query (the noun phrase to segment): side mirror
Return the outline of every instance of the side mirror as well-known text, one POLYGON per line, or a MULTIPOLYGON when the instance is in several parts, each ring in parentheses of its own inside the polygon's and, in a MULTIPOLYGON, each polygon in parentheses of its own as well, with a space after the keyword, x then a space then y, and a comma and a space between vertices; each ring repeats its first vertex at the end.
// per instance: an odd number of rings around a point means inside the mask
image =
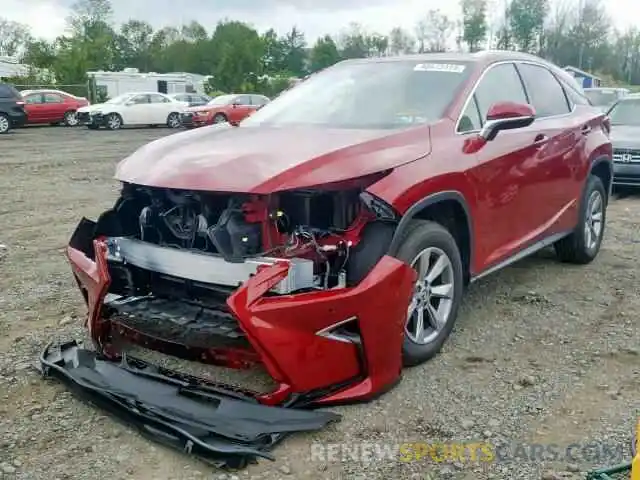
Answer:
POLYGON ((526 127, 532 124, 535 118, 535 109, 530 105, 511 102, 498 102, 491 106, 487 114, 486 122, 479 135, 486 141, 490 141, 494 140, 500 131, 522 128, 526 127))

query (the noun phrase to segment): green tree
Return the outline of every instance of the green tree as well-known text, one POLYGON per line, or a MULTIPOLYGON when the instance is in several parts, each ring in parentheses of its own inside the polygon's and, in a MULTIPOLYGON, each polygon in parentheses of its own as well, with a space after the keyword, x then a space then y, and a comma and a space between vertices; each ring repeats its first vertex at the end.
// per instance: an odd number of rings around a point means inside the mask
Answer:
POLYGON ((149 71, 152 66, 152 57, 151 46, 153 38, 153 29, 151 25, 143 21, 133 19, 128 21, 121 26, 118 38, 119 42, 119 50, 123 63, 128 67, 134 67, 144 71, 149 71))
POLYGON ((317 40, 310 53, 310 66, 312 72, 316 72, 332 65, 340 61, 341 59, 337 46, 333 39, 330 35, 326 35, 317 40))
POLYGON ((438 10, 430 10, 424 20, 423 26, 425 34, 422 45, 423 53, 424 51, 433 52, 444 52, 447 48, 447 44, 453 30, 454 24, 449 18, 438 10))
POLYGON ((486 37, 487 32, 486 11, 486 0, 461 0, 463 33, 462 31, 462 40, 466 43, 469 50, 474 52, 479 50, 486 37))
POLYGON ((264 53, 264 44, 257 31, 242 22, 234 21, 226 21, 218 23, 211 40, 211 53, 215 61, 212 73, 214 86, 218 90, 230 92, 246 91, 256 88, 257 78, 263 73, 261 70, 264 53))
POLYGON ((303 33, 298 28, 294 26, 284 37, 281 41, 284 57, 284 70, 297 77, 302 77, 308 73, 306 47, 306 41, 303 33))
POLYGON ((262 34, 261 38, 263 45, 262 69, 265 74, 275 74, 286 70, 285 48, 286 48, 274 29, 270 29, 262 34))
POLYGON ((356 23, 351 23, 346 31, 342 34, 340 54, 344 59, 360 58, 364 58, 368 56, 370 52, 370 46, 367 35, 360 24, 356 23))
POLYGON ((544 24, 548 11, 548 0, 512 0, 508 10, 508 22, 506 26, 510 31, 510 37, 520 51, 534 53, 540 50, 544 24))
POLYGON ((415 39, 401 27, 394 27, 389 34, 389 55, 399 55, 411 53, 415 43, 415 39))

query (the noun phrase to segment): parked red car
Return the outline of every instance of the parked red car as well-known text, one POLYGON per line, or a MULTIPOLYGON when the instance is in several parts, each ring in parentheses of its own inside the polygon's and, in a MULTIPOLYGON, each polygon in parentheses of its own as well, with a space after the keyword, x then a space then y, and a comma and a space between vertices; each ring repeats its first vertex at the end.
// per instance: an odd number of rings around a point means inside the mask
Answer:
POLYGON ((597 256, 602 242, 612 177, 612 149, 608 119, 592 108, 574 79, 561 69, 537 57, 513 52, 485 52, 470 54, 438 54, 345 61, 314 75, 238 124, 175 134, 146 145, 121 162, 116 173, 123 190, 114 207, 94 221, 84 219, 73 234, 67 254, 88 308, 87 326, 102 358, 71 343, 44 352, 42 365, 138 420, 162 429, 177 445, 230 462, 262 455, 273 442, 272 433, 322 427, 329 417, 307 417, 296 424, 300 410, 264 407, 317 406, 372 398, 398 383, 403 366, 420 364, 437 354, 453 329, 466 285, 551 245, 561 261, 585 265, 597 256), (277 384, 271 392, 253 392, 208 384, 123 357, 121 346, 128 342, 202 362, 240 368, 261 364, 277 384), (207 398, 211 419, 189 402, 207 398))
POLYGON ((207 105, 188 108, 186 111, 181 114, 181 124, 187 128, 191 128, 218 123, 227 123, 236 124, 254 112, 268 103, 270 99, 262 95, 250 94, 232 94, 228 95, 221 95, 211 100, 207 105))
POLYGON ((77 110, 82 107, 88 106, 89 102, 86 98, 75 96, 63 91, 57 90, 25 90, 21 92, 25 102, 25 109, 28 115, 27 124, 63 124, 69 126, 74 126, 78 125, 77 110))

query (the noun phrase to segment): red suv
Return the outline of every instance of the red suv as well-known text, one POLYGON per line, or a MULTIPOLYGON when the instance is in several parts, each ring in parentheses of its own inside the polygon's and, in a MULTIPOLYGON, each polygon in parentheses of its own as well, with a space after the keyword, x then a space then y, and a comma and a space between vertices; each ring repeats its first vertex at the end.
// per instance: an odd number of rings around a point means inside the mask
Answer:
POLYGON ((26 90, 21 92, 26 104, 25 109, 28 115, 28 124, 57 124, 62 123, 68 126, 76 126, 79 124, 77 114, 78 109, 89 105, 88 99, 82 97, 78 97, 62 91, 56 90, 26 90))
MULTIPOLYGON (((612 151, 607 120, 591 107, 573 78, 541 58, 512 52, 486 52, 474 54, 442 54, 344 61, 307 79, 239 124, 175 134, 146 145, 120 163, 116 175, 123 187, 116 204, 96 221, 82 220, 71 240, 67 254, 88 306, 88 327, 96 345, 120 369, 120 342, 132 342, 182 357, 239 368, 261 364, 277 384, 273 391, 250 393, 263 405, 318 405, 371 398, 398 382, 403 366, 419 364, 435 356, 452 331, 466 285, 552 244, 561 261, 579 264, 591 263, 601 247, 612 178, 612 151)), ((137 387, 97 373, 91 384, 108 385, 119 392, 137 387)), ((62 354, 72 359, 76 345, 67 344, 62 354)), ((65 367, 72 378, 76 363, 69 361, 65 367)), ((52 366, 59 352, 43 358, 52 366)), ((215 428, 221 443, 225 434, 215 428)))

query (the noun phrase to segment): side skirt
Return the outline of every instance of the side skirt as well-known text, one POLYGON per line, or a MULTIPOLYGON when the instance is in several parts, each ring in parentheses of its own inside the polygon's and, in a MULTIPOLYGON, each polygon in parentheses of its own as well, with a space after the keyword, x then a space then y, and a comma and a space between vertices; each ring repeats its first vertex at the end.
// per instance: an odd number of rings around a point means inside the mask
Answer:
POLYGON ((546 247, 551 245, 574 232, 572 231, 563 232, 549 236, 538 241, 523 249, 511 256, 490 267, 477 275, 473 276, 470 280, 470 284, 476 281, 500 270, 529 256, 546 247))

